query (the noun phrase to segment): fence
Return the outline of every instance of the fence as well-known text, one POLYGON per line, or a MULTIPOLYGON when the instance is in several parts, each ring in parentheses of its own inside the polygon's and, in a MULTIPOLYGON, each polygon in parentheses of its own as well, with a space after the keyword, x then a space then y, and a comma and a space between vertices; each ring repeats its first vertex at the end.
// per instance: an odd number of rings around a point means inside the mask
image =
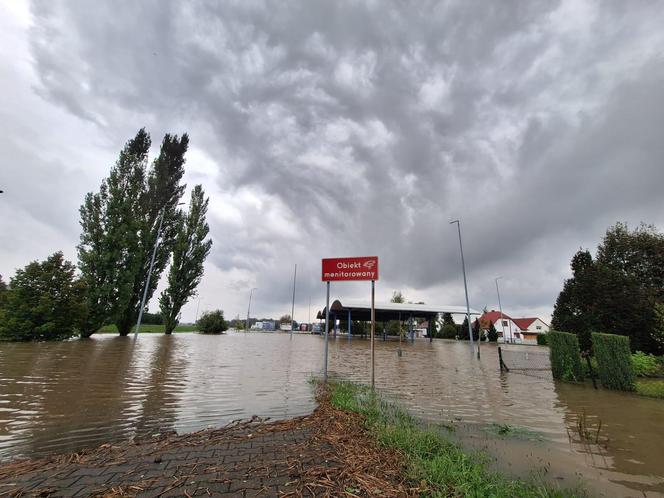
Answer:
POLYGON ((534 351, 529 348, 506 348, 503 346, 498 348, 500 365, 501 371, 516 373, 538 377, 547 378, 551 378, 551 366, 548 351, 534 351))

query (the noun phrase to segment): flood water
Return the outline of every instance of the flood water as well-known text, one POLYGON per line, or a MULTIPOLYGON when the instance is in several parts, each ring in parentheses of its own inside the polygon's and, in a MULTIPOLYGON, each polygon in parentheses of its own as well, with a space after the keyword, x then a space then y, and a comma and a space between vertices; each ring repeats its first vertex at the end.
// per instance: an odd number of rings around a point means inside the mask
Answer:
MULTIPOLYGON (((283 419, 311 412, 315 405, 309 379, 321 371, 323 342, 319 336, 282 334, 230 333, 222 336, 145 334, 137 340, 102 335, 86 341, 14 344, 0 343, 0 459, 76 450, 106 442, 172 430, 183 433, 256 415, 283 419)), ((536 471, 549 481, 572 487, 581 476, 592 495, 623 496, 664 495, 664 401, 595 389, 591 386, 554 383, 547 372, 500 373, 496 346, 483 346, 481 362, 471 357, 468 343, 439 340, 402 343, 403 356, 397 356, 398 342, 376 342, 376 387, 420 418, 452 428, 451 436, 470 446, 485 449, 495 458, 494 467, 522 477, 536 471), (519 430, 513 434, 499 435, 490 424, 507 424, 519 430), (579 420, 586 427, 589 438, 579 438, 579 420)), ((330 371, 333 376, 365 383, 369 381, 369 341, 339 337, 330 341, 330 371)), ((534 353, 545 348, 522 347, 534 353)))

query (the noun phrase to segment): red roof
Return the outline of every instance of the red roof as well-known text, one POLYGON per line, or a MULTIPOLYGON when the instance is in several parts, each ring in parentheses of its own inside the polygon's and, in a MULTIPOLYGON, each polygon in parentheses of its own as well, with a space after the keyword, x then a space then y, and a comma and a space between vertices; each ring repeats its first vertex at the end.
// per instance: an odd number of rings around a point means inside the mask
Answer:
MULTIPOLYGON (((482 326, 485 329, 489 328, 490 324, 494 324, 501 319, 501 311, 492 311, 484 313, 479 319, 482 326)), ((511 318, 508 314, 502 313, 503 319, 512 320, 517 327, 522 330, 527 330, 530 325, 539 318, 536 317, 522 318, 511 318)))
POLYGON ((522 330, 527 330, 532 323, 536 320, 537 320, 537 316, 532 318, 517 318, 513 319, 513 322, 522 330))
MULTIPOLYGON (((489 312, 485 312, 479 319, 481 324, 483 328, 488 328, 490 323, 494 324, 501 319, 501 311, 491 311, 489 312)), ((507 314, 503 313, 502 314, 503 319, 512 319, 507 314)))

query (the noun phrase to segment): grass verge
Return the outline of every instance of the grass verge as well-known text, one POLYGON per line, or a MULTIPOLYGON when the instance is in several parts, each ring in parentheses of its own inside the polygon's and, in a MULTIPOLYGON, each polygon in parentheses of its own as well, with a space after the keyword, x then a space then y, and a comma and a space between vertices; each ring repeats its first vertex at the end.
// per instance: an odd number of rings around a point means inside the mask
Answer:
POLYGON ((664 379, 636 379, 636 392, 640 395, 656 398, 664 399, 664 379))
MULTIPOLYGON (((164 325, 148 324, 142 324, 140 329, 140 333, 164 333, 164 325)), ((196 325, 178 325, 174 331, 175 333, 184 332, 191 332, 196 331, 196 325)), ((101 328, 97 333, 118 333, 116 325, 108 325, 101 328)), ((132 334, 133 332, 135 327, 132 327, 132 334)))
POLYGON ((336 407, 363 415, 366 427, 382 446, 400 451, 405 457, 408 479, 428 490, 423 496, 440 497, 460 496, 469 497, 517 497, 530 498, 586 496, 583 492, 557 489, 544 484, 515 479, 487 469, 488 456, 479 452, 467 453, 433 428, 425 428, 406 412, 393 404, 385 401, 366 387, 346 382, 331 382, 330 387, 330 401, 336 407))

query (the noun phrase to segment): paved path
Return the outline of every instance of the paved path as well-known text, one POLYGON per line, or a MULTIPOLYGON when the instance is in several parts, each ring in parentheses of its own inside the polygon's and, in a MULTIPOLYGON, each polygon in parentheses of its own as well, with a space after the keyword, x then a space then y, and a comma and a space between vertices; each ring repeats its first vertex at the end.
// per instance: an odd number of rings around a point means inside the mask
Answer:
POLYGON ((313 429, 307 424, 298 425, 291 422, 271 424, 244 424, 239 427, 140 444, 115 447, 108 445, 97 450, 92 455, 72 456, 70 462, 45 462, 37 468, 29 468, 30 462, 10 475, 0 477, 0 496, 142 496, 146 497, 169 496, 258 496, 271 497, 295 494, 298 469, 304 464, 325 464, 318 450, 306 448, 313 429))
POLYGON ((405 477, 401 453, 380 447, 364 427, 364 420, 361 416, 334 408, 323 391, 318 397, 319 407, 310 415, 291 420, 267 423, 256 419, 213 430, 207 430, 179 436, 174 434, 153 437, 148 440, 105 445, 75 454, 0 464, 0 498, 30 496, 51 497, 78 496, 119 497, 203 496, 264 497, 335 497, 339 496, 358 497, 415 497, 421 494, 422 488, 411 486, 405 477))

